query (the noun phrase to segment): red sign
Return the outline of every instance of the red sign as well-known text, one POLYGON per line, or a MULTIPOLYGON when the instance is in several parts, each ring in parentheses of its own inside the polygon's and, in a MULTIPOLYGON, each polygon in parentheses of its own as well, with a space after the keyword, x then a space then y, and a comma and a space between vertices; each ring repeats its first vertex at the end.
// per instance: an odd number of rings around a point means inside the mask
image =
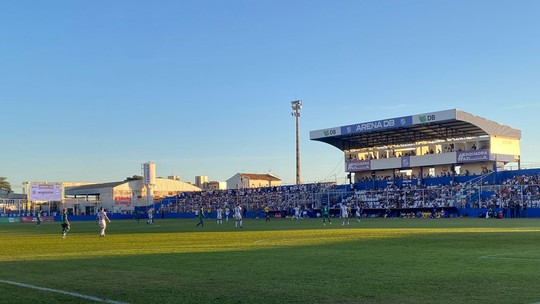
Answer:
POLYGON ((130 205, 131 203, 131 197, 115 197, 114 199, 114 203, 118 205, 130 205))

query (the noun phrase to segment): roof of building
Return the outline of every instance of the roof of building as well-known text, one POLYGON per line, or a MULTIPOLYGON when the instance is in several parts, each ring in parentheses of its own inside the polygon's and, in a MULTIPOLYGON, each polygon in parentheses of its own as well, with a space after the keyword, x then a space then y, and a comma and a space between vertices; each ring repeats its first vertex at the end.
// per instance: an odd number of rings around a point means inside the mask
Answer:
POLYGON ((9 191, 4 189, 0 189, 0 198, 3 199, 26 199, 27 197, 27 195, 26 194, 14 193, 13 191, 9 191))
POLYGON ((402 145, 427 141, 446 140, 485 136, 499 136, 521 139, 521 131, 484 118, 479 117, 457 109, 450 110, 393 118, 313 131, 309 132, 311 140, 322 141, 343 150, 368 148, 392 145, 402 145))
POLYGON ((243 177, 247 177, 251 180, 257 180, 276 181, 281 181, 281 179, 280 179, 275 176, 271 174, 255 174, 245 173, 241 173, 239 174, 243 177))
POLYGON ((130 182, 128 181, 123 181, 119 182, 116 182, 100 183, 84 185, 72 187, 66 187, 65 192, 66 195, 96 195, 100 193, 99 189, 108 188, 114 188, 114 187, 130 182))
MULTIPOLYGON (((133 187, 140 189, 143 185, 143 180, 131 180, 116 182, 101 183, 84 185, 72 187, 66 187, 65 192, 66 195, 97 195, 101 194, 103 189, 114 188, 126 184, 133 189, 133 187)), ((177 180, 168 179, 160 178, 158 177, 154 186, 154 191, 164 191, 169 188, 172 187, 176 189, 175 191, 200 191, 201 189, 188 183, 177 180)))

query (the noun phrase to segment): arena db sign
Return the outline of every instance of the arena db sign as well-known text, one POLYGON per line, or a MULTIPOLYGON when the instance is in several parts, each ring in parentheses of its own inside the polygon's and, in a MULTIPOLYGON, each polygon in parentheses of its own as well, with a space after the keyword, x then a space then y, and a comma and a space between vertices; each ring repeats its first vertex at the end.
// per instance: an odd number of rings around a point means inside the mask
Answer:
POLYGON ((408 126, 412 124, 412 119, 411 115, 406 117, 394 118, 369 122, 346 126, 342 127, 341 132, 343 134, 349 134, 366 132, 394 128, 408 126))

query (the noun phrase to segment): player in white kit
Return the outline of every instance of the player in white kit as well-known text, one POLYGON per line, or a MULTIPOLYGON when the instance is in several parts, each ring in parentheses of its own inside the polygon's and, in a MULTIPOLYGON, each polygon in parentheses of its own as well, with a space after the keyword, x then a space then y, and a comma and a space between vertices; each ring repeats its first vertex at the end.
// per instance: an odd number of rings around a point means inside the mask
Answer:
POLYGON ((242 214, 242 208, 238 203, 237 205, 234 209, 235 225, 235 227, 238 227, 238 223, 240 226, 240 228, 243 228, 242 214))
POLYGON ((148 219, 147 224, 153 224, 153 218, 154 210, 152 207, 148 209, 147 213, 148 215, 148 219))
POLYGON ((362 209, 361 205, 357 205, 356 210, 356 214, 357 222, 361 222, 362 214, 362 209))
POLYGON ((300 210, 299 206, 295 206, 294 209, 294 219, 298 220, 299 218, 300 220, 300 210))
POLYGON ((349 224, 348 207, 344 204, 341 204, 340 210, 341 209, 342 226, 346 224, 345 223, 346 221, 348 226, 349 224))
POLYGON ((221 206, 220 205, 216 211, 217 215, 217 225, 222 224, 223 212, 223 210, 221 206))
POLYGON ((99 225, 101 229, 100 233, 100 237, 104 237, 107 224, 105 223, 110 222, 110 221, 103 207, 102 207, 98 213, 96 217, 96 224, 98 224, 99 225))
POLYGON ((228 206, 226 206, 225 211, 226 221, 228 221, 230 212, 230 210, 228 206))

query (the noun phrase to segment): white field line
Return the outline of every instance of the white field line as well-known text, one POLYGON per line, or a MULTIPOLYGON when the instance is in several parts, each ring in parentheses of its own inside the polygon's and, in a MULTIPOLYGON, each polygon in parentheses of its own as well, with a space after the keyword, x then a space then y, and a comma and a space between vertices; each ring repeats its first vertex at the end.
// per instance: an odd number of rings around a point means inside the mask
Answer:
POLYGON ((125 302, 121 302, 97 297, 89 296, 73 292, 66 291, 55 289, 37 286, 29 284, 22 283, 4 280, 0 280, 0 284, 1 283, 27 288, 35 289, 37 290, 50 292, 57 293, 70 296, 92 301, 105 303, 118 304, 128 304, 125 302))
POLYGON ((521 261, 536 262, 540 262, 540 259, 536 259, 520 258, 503 257, 487 256, 483 256, 479 258, 485 259, 500 260, 506 260, 521 261))
MULTIPOLYGON (((478 257, 482 259, 504 260, 522 261, 533 262, 540 262, 540 259, 520 258, 506 257, 504 256, 513 255, 527 253, 532 253, 539 252, 540 250, 536 250, 534 251, 520 252, 491 255, 482 256, 478 257)), ((540 304, 540 302, 536 302, 534 303, 530 303, 533 304, 540 304)))
MULTIPOLYGON (((481 256, 478 258, 484 259, 505 260, 523 261, 536 262, 540 262, 540 258, 526 258, 510 257, 508 256, 530 253, 535 253, 540 251, 540 250, 537 250, 533 251, 522 252, 506 253, 493 255, 489 255, 481 256)), ((540 304, 540 302, 538 303, 534 303, 536 304, 540 304)))

